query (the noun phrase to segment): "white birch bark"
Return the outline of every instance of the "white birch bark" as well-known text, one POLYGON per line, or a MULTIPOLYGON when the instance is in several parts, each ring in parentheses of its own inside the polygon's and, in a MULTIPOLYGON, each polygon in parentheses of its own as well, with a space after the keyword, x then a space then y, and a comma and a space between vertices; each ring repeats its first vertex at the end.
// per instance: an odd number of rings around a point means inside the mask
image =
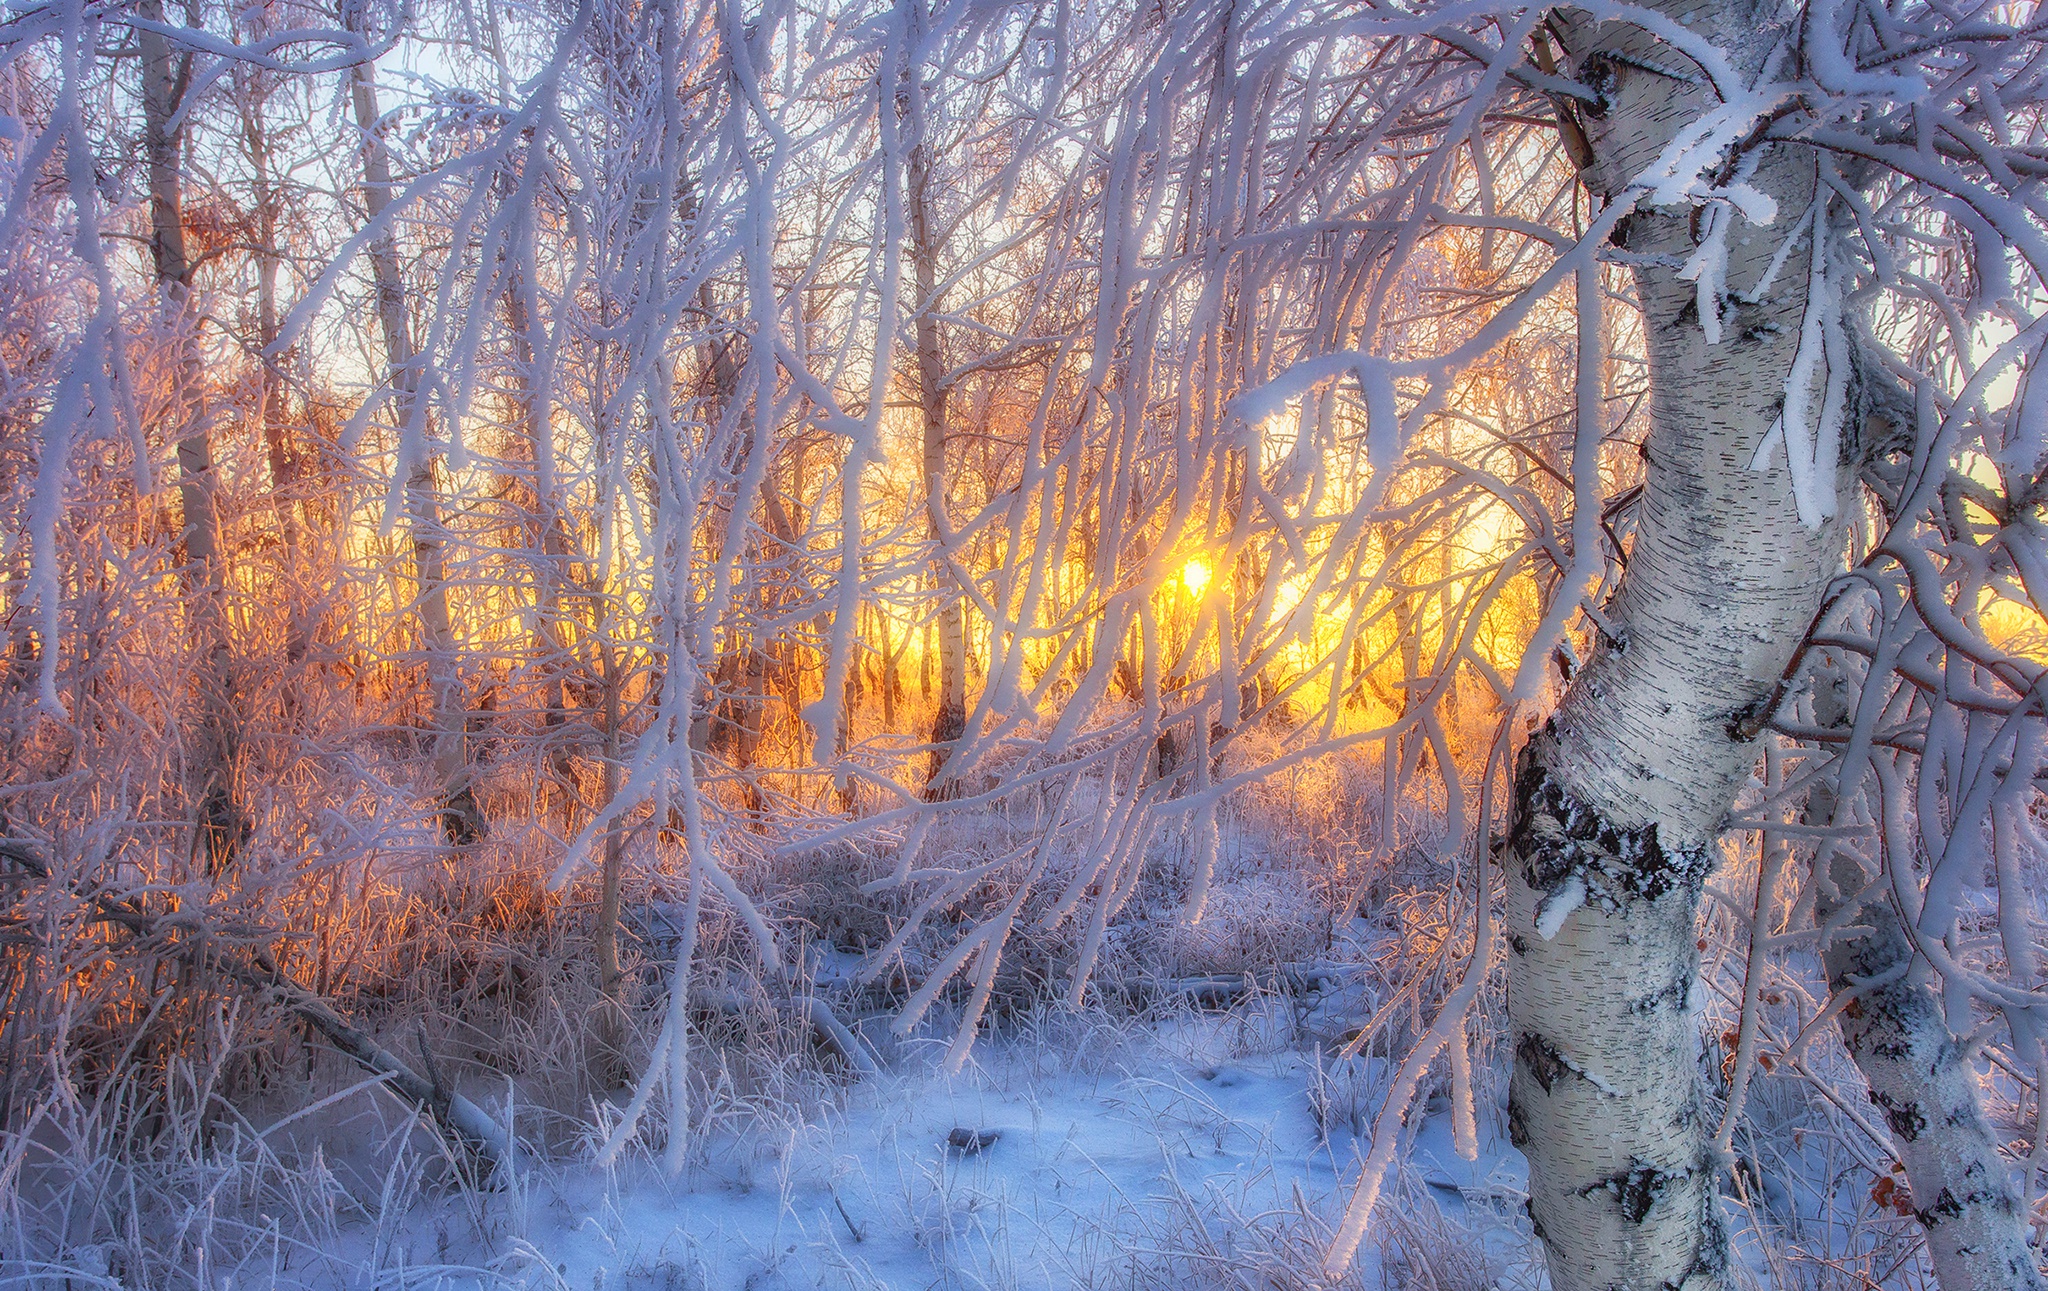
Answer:
POLYGON ((1837 851, 1829 867, 1834 894, 1824 895, 1816 911, 1824 918, 1853 907, 1824 956, 1831 990, 1855 995, 1837 1016, 1841 1035, 1889 1128, 1942 1291, 2037 1291, 2045 1285, 2030 1250, 2011 1170, 1983 1116, 1969 1049, 1951 1033, 1922 961, 1916 967, 1906 930, 1880 888, 1872 889, 1862 865, 1844 851, 1837 851))
MULTIPOLYGON (((1942 1291, 2040 1291, 2045 1286, 2030 1248, 2013 1173, 1982 1113, 1980 1089, 1967 1046, 1953 1034, 1929 978, 1929 964, 1916 954, 1884 882, 1849 848, 1826 841, 1815 856, 1815 920, 1831 932, 1822 955, 1831 991, 1852 997, 1836 1015, 1840 1034, 1889 1128, 1942 1291)), ((1834 677, 1816 676, 1815 717, 1821 727, 1845 728, 1850 715, 1834 677)), ((1821 780, 1810 794, 1805 815, 1816 825, 1837 822, 1837 800, 1831 781, 1821 780)))
MULTIPOLYGON (((1509 1130, 1531 1162, 1531 1212, 1557 1291, 1671 1287, 1694 1291, 1726 1285, 1727 1243, 1698 1074, 1696 907, 1723 816, 1756 757, 1741 725, 1767 698, 1809 622, 1834 563, 1839 527, 1801 521, 1784 453, 1762 470, 1751 463, 1781 412, 1801 333, 1807 247, 1796 249, 1777 279, 1778 291, 1756 303, 1719 300, 1719 344, 1710 344, 1699 315, 1699 291, 1679 268, 1693 254, 1698 225, 1689 206, 1652 208, 1646 200, 1617 235, 1632 255, 1649 350, 1652 408, 1638 534, 1610 618, 1620 636, 1605 640, 1522 758, 1507 863, 1510 1013, 1516 1041, 1509 1130)), ((1583 121, 1593 149, 1585 181, 1608 200, 1637 201, 1631 185, 1714 100, 1684 56, 1633 26, 1584 24, 1565 33, 1577 76, 1603 93, 1604 111, 1583 121)), ((1750 184, 1775 201, 1779 218, 1764 227, 1721 209, 1732 220, 1728 282, 1751 289, 1812 200, 1816 161, 1806 152, 1775 144, 1759 151, 1750 184)), ((1771 38, 1743 5, 1707 3, 1676 14, 1753 73, 1771 38)))

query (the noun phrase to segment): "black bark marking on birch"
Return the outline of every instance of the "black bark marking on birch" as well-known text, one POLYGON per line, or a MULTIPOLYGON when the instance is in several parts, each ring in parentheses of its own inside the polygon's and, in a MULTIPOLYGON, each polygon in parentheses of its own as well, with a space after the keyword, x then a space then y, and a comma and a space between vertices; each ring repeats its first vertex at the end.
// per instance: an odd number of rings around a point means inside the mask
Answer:
POLYGON ((1639 1015, 1647 1015, 1665 1007, 1685 1008, 1690 998, 1693 982, 1692 974, 1686 973, 1659 991, 1632 1001, 1629 1005, 1630 1012, 1639 1015))
POLYGON ((1917 1102, 1898 1099, 1876 1090, 1871 1090, 1868 1096, 1870 1101, 1882 1109, 1894 1134, 1904 1142, 1913 1142, 1927 1125, 1927 1119, 1917 1102))
POLYGON ((1586 116, 1597 120, 1605 117, 1618 84, 1618 68, 1604 51, 1589 54, 1581 62, 1579 70, 1581 83, 1594 92, 1594 102, 1582 104, 1580 109, 1586 116))
POLYGON ((1661 845, 1656 823, 1633 829, 1615 825, 1596 809, 1574 800, 1532 753, 1539 741, 1531 741, 1518 772, 1510 845, 1523 864, 1523 879, 1531 889, 1546 896, 1557 893, 1574 877, 1584 882, 1585 904, 1616 914, 1633 899, 1654 900, 1681 888, 1696 897, 1715 860, 1709 848, 1668 850, 1661 845))
POLYGON ((1577 1074, 1571 1066, 1548 1041, 1538 1035, 1526 1034, 1517 1042, 1516 1059, 1545 1092, 1550 1093, 1557 1079, 1566 1072, 1577 1074))
POLYGON ((1596 1181, 1578 1190, 1580 1196, 1590 1197, 1593 1193, 1605 1191, 1613 1197, 1623 1216, 1632 1224, 1642 1224, 1656 1204, 1673 1186, 1689 1177, 1692 1171, 1666 1172, 1637 1158, 1626 1170, 1596 1181))
POLYGON ((1724 732, 1731 741, 1741 743, 1753 738, 1752 731, 1760 731, 1775 707, 1778 696, 1774 690, 1743 705, 1730 713, 1724 726, 1724 732))
POLYGON ((1510 1143, 1518 1149, 1523 1147, 1531 1140, 1523 1107, 1520 1101, 1511 1095, 1509 1100, 1507 1112, 1507 1130, 1510 1143))
POLYGON ((1962 1204, 1958 1201, 1949 1188, 1944 1187, 1936 1201, 1926 1209, 1916 1211, 1916 1217, 1923 1227, 1931 1230, 1943 1222, 1962 1213, 1962 1204))
POLYGON ((1870 1051, 1874 1056, 1889 1060, 1902 1060, 1911 1055, 1911 1043, 1902 1039, 1873 1041, 1870 1045, 1870 1051))
MULTIPOLYGON (((1967 1047, 1950 1035, 1932 989, 1905 974, 1913 956, 1909 939, 1891 901, 1878 895, 1851 911, 1825 899, 1816 909, 1817 917, 1863 925, 1862 933, 1839 935, 1824 951, 1829 984, 1846 1002, 1838 1018, 1841 1037, 1871 1087, 1869 1102, 1884 1111, 1910 1187, 1912 1214, 1926 1233, 1929 1252, 1942 1285, 1963 1288, 2040 1288, 2044 1285, 2028 1248, 2020 1201, 2010 1182, 1995 1137, 1980 1116, 1967 1047)), ((1837 892, 1857 892, 1867 877, 1838 857, 1830 885, 1837 892)))

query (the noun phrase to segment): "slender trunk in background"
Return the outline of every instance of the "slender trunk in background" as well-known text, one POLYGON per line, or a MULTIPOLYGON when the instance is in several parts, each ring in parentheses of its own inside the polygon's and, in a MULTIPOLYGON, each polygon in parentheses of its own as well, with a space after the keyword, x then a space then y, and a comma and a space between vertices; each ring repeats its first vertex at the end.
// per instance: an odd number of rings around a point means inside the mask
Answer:
MULTIPOLYGON (((581 563, 579 636, 590 657, 584 676, 595 678, 599 727, 600 791, 590 814, 605 823, 599 873, 599 906, 591 942, 598 969, 601 1000, 596 1016, 591 1075, 602 1086, 614 1086, 631 1076, 623 1054, 627 1023, 618 942, 622 898, 624 822, 611 815, 620 786, 622 677, 616 606, 612 595, 615 548, 603 537, 613 501, 601 481, 591 507, 592 526, 599 534, 594 551, 586 549, 581 563)), ((613 418, 616 373, 625 348, 613 339, 624 331, 618 320, 630 316, 617 295, 600 294, 596 314, 606 329, 598 338, 591 368, 598 376, 589 392, 594 458, 606 461, 618 434, 613 418)), ((639 205, 644 212, 649 200, 649 185, 643 185, 639 205)))
POLYGON ((277 281, 281 260, 278 239, 280 193, 273 173, 271 144, 262 116, 264 98, 242 104, 243 141, 251 167, 257 230, 258 343, 262 350, 261 423, 271 477, 272 506, 279 522, 284 554, 284 594, 287 601, 285 703, 288 712, 299 708, 297 673, 308 651, 310 632, 301 579, 302 528, 298 510, 301 469, 290 436, 283 357, 274 352, 279 335, 277 281))
MULTIPOLYGON (((152 260, 166 325, 175 339, 174 404, 183 524, 181 543, 193 641, 202 661, 199 680, 202 730, 192 772, 198 799, 194 824, 211 874, 220 875, 230 868, 248 827, 235 801, 234 780, 240 732, 236 710, 225 593, 225 565, 218 514, 218 479, 201 391, 202 378, 191 299, 192 267, 187 253, 182 210, 183 124, 175 124, 189 85, 191 56, 174 50, 164 34, 144 28, 136 33, 142 60, 146 160, 149 174, 152 260)), ((164 23, 161 0, 142 0, 138 11, 146 21, 164 23)))
POLYGON ((932 624, 928 620, 920 627, 921 641, 919 672, 920 697, 927 701, 933 697, 933 662, 935 655, 935 636, 932 624))
MULTIPOLYGON (((1407 718, 1414 699, 1414 690, 1420 663, 1420 637, 1411 593, 1396 585, 1390 611, 1401 664, 1396 686, 1390 690, 1376 685, 1376 691, 1391 710, 1396 726, 1407 718)), ((1383 803, 1380 823, 1381 845, 1387 857, 1393 857, 1399 845, 1400 818, 1396 806, 1419 758, 1415 750, 1423 742, 1422 732, 1403 726, 1398 736, 1387 739, 1383 754, 1383 803)))
MULTIPOLYGON (((453 846, 481 840, 485 826, 473 794, 467 755, 465 718, 447 590, 444 522, 433 454, 423 445, 410 467, 403 491, 412 538, 416 591, 415 605, 427 653, 435 783, 443 838, 453 846)), ((395 236, 387 227, 372 241, 370 256, 392 392, 393 421, 405 434, 414 419, 418 372, 395 236)), ((363 135, 364 205, 369 219, 376 221, 389 205, 392 179, 374 81, 374 64, 359 64, 352 73, 352 102, 357 124, 363 135)))
POLYGON ((926 796, 934 801, 949 798, 958 793, 958 784, 944 769, 966 731, 966 649, 965 604, 953 572, 952 554, 942 549, 950 526, 946 518, 948 488, 945 375, 940 348, 938 315, 939 309, 930 145, 922 140, 912 149, 906 169, 915 296, 913 304, 921 431, 921 482, 926 500, 927 534, 937 550, 931 571, 937 603, 938 705, 931 722, 926 796))
POLYGON ((539 353, 533 335, 535 308, 531 279, 523 266, 515 266, 504 295, 507 323, 514 350, 513 394, 533 462, 534 505, 529 528, 529 557, 536 560, 536 615, 541 658, 543 724, 548 766, 562 796, 565 830, 574 800, 567 787, 573 783, 573 768, 566 734, 572 644, 565 633, 564 590, 569 581, 570 545, 555 473, 556 453, 551 416, 534 374, 539 353))
MULTIPOLYGON (((712 675, 712 696, 698 719, 702 733, 692 745, 702 751, 714 750, 745 777, 743 791, 750 822, 763 818, 766 803, 751 773, 758 761, 772 665, 763 636, 771 608, 762 553, 750 537, 743 566, 751 626, 733 634, 712 675)), ((732 338, 722 343, 707 336, 698 351, 710 380, 712 404, 707 420, 717 425, 737 407, 743 462, 755 452, 756 428, 752 401, 740 397, 740 365, 734 358, 732 338)), ((794 549, 788 518, 777 495, 772 466, 762 479, 759 497, 766 510, 770 534, 786 553, 794 549)), ((698 299, 707 322, 719 316, 710 283, 701 286, 698 299)), ((734 496, 734 508, 751 508, 755 498, 734 496)))
MULTIPOLYGON (((599 919, 593 936, 603 1002, 597 1022, 598 1051, 595 1075, 608 1087, 632 1078, 625 1050, 628 1026, 625 980, 618 949, 618 929, 621 916, 625 823, 614 820, 606 832, 601 857, 599 919)), ((601 673, 603 716, 602 808, 608 810, 617 797, 623 752, 620 659, 609 638, 600 637, 598 650, 601 673)))
POLYGON ((881 692, 883 704, 883 724, 885 730, 896 731, 897 704, 904 697, 900 663, 903 650, 909 639, 907 632, 901 639, 894 636, 886 616, 879 618, 878 627, 883 646, 881 692))
MULTIPOLYGON (((673 270, 678 207, 693 206, 678 150, 684 139, 676 118, 682 33, 679 5, 666 0, 649 8, 654 24, 653 62, 660 78, 660 122, 653 140, 659 162, 636 165, 638 192, 618 225, 619 274, 606 276, 596 299, 597 343, 593 368, 597 378, 589 390, 594 457, 599 463, 623 463, 622 416, 647 415, 659 430, 674 407, 673 368, 660 343, 663 329, 649 325, 652 318, 668 319, 667 277, 673 270), (615 373, 629 383, 639 363, 646 363, 645 410, 638 415, 623 408, 611 383, 615 373)), ((605 829, 600 872, 600 910, 593 939, 604 1001, 597 1028, 599 1066, 593 1073, 605 1085, 631 1078, 625 1047, 629 1031, 627 987, 618 946, 627 823, 618 810, 627 732, 623 730, 626 670, 633 657, 629 607, 618 594, 633 558, 620 555, 614 536, 629 472, 617 465, 599 475, 588 524, 595 534, 593 558, 584 561, 583 587, 601 692, 603 731, 602 798, 596 809, 605 829)), ((626 82, 635 79, 629 68, 619 68, 626 82)))
MULTIPOLYGON (((1825 941, 1824 962, 1831 991, 1852 998, 1837 1016, 1840 1035, 1890 1128, 1941 1291, 2041 1291, 2044 1285, 2033 1256, 2013 1175, 1982 1112, 1980 1090, 1970 1047, 1954 1035, 1890 896, 1889 887, 1850 850, 1823 840, 1814 857, 1815 922, 1838 931, 1825 941)), ((1815 721, 1822 729, 1847 727, 1850 713, 1838 678, 1820 672, 1815 682, 1815 721)), ((1824 827, 1836 824, 1836 796, 1830 782, 1820 781, 1808 795, 1807 822, 1824 827)))
MULTIPOLYGON (((1781 410, 1801 331, 1811 238, 1790 255, 1769 298, 1755 304, 1726 300, 1721 343, 1709 345, 1696 312, 1696 284, 1678 273, 1695 246, 1689 208, 1644 208, 1616 230, 1632 257, 1649 358, 1651 419, 1637 537, 1610 615, 1619 639, 1604 640, 1520 761, 1506 862, 1510 1015, 1515 1041, 1509 1132, 1530 1160, 1530 1211, 1556 1291, 1726 1287, 1728 1248, 1698 1066, 1696 911, 1702 883, 1716 862, 1721 821, 1757 758, 1743 721, 1765 704, 1818 605, 1841 541, 1838 523, 1803 524, 1782 450, 1765 470, 1750 465, 1781 410)), ((1580 79, 1603 86, 1606 110, 1584 122, 1591 145, 1582 176, 1595 194, 1619 199, 1676 133, 1713 105, 1705 84, 1642 69, 1685 64, 1682 55, 1630 26, 1581 24, 1564 33, 1580 79)), ((1779 219, 1764 228, 1741 222, 1729 240, 1729 284, 1748 290, 1807 212, 1817 176, 1813 155, 1790 145, 1762 147, 1751 183, 1776 201, 1779 219)), ((1753 74, 1774 35, 1742 34, 1747 8, 1721 0, 1682 10, 1753 74)))

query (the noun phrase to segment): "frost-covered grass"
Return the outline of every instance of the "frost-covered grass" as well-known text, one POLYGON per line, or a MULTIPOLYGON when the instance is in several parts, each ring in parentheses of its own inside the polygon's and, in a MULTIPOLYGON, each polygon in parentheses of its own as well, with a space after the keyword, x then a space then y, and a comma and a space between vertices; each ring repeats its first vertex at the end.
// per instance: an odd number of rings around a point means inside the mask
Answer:
MULTIPOLYGON (((669 1287, 1278 1287, 1326 1285, 1313 1274, 1355 1152, 1349 1130, 1320 1123, 1311 1096, 1321 1059, 1299 1048, 1293 1008, 1267 999, 1237 1010, 1149 1021, 1047 1012, 983 1048, 967 1070, 949 1077, 913 1049, 885 1079, 820 1089, 814 1102, 758 1103, 700 1126, 682 1177, 664 1178, 655 1153, 630 1153, 609 1171, 592 1166, 588 1152, 528 1159, 516 1181, 483 1188, 461 1186, 421 1136, 390 1120, 385 1106, 359 1093, 268 1148, 245 1134, 207 1148, 186 1141, 134 1171, 98 1159, 104 1178, 74 1183, 66 1208, 146 1177, 151 1201, 133 1219, 156 1240, 83 1244, 31 1275, 102 1277, 129 1285, 669 1287), (981 1150, 963 1153, 946 1142, 956 1127, 999 1136, 981 1150), (319 1143, 355 1145, 332 1158, 319 1143)), ((1424 1116, 1413 1165, 1423 1179, 1391 1212, 1397 1267, 1500 1267, 1511 1237, 1515 1173, 1502 1143, 1479 1169, 1452 1158, 1438 1116, 1424 1116), (1473 1217, 1438 1212, 1437 1194, 1459 1184, 1471 1188, 1473 1217)), ((1370 1262, 1334 1286, 1376 1286, 1370 1262)), ((1358 1078, 1370 1098, 1372 1060, 1358 1078)))
MULTIPOLYGON (((1334 1283, 1319 1268, 1395 1069, 1434 1018, 1470 947, 1445 931, 1453 875, 1434 847, 1426 804, 1404 811, 1399 849, 1377 849, 1364 767, 1324 767, 1247 795, 1223 815, 1215 885, 1200 924, 1183 918, 1184 858, 1170 838, 1109 937, 1085 1006, 1069 1007, 1059 984, 1071 937, 1024 930, 966 1067, 949 1075, 944 1058, 964 1004, 950 992, 906 1038, 891 1029, 909 981, 956 934, 941 920, 875 988, 854 984, 864 953, 887 939, 902 908, 860 892, 880 862, 850 849, 762 853, 743 877, 781 928, 806 981, 840 1009, 884 1062, 880 1077, 855 1079, 760 974, 744 929, 723 913, 706 922, 691 1013, 690 1118, 681 1174, 664 1173, 670 1109, 656 1097, 614 1161, 599 1164, 632 1091, 604 1079, 587 891, 550 895, 535 880, 544 833, 509 829, 470 864, 344 868, 311 959, 337 999, 397 1053, 433 1065, 517 1137, 517 1163, 482 1179, 407 1108, 261 1003, 221 990, 166 989, 162 1011, 127 1020, 125 1053, 50 1052, 27 1118, 0 1137, 0 1281, 48 1287, 1014 1288, 1418 1288, 1463 1291, 1545 1285, 1522 1206, 1526 1170, 1508 1138, 1499 982, 1489 985, 1469 1022, 1477 1144, 1470 1161, 1456 1150, 1449 1062, 1440 1058, 1425 1078, 1359 1264, 1334 1283), (994 1140, 975 1151, 948 1145, 954 1130, 994 1140)), ((1744 1277, 1781 1288, 1915 1287, 1923 1276, 1913 1225, 1872 1195, 1888 1158, 1809 1082, 1764 1071, 1752 1086, 1729 1187, 1744 1277)), ((625 1066, 640 1071, 666 1015, 670 880, 644 853, 630 904, 625 1066)), ((960 849, 1005 847, 1010 823, 995 815, 956 827, 960 849)), ((1724 994, 1736 969, 1717 951, 1707 977, 1724 994)), ((1824 1039, 1810 1062, 1846 1070, 1824 1039)), ((1710 999, 1710 1032, 1727 1009, 1710 999)))

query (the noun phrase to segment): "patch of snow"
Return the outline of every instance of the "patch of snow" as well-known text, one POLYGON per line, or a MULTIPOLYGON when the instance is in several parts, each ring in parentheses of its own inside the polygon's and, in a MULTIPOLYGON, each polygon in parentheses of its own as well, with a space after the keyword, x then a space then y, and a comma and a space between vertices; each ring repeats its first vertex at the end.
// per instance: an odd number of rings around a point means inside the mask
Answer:
POLYGON ((1535 928, 1539 936, 1546 941, 1554 939, 1567 916, 1584 905, 1588 894, 1586 884, 1581 876, 1573 875, 1544 898, 1536 913, 1535 928))

